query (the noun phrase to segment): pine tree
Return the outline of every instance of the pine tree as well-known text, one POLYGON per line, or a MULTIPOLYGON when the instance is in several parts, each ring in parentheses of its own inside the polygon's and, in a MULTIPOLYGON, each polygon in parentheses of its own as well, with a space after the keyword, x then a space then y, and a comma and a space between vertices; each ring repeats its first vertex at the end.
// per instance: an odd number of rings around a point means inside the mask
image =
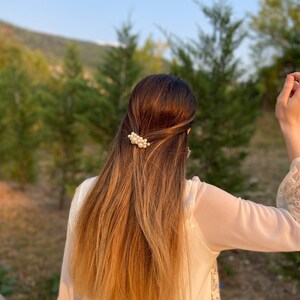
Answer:
POLYGON ((87 107, 86 101, 89 89, 88 83, 83 77, 83 71, 79 59, 79 54, 75 45, 71 44, 66 51, 62 73, 54 76, 50 91, 47 98, 45 98, 44 109, 44 118, 45 124, 48 129, 48 133, 45 137, 47 148, 51 150, 53 162, 52 171, 53 179, 60 189, 59 202, 59 207, 62 209, 68 196, 72 192, 75 185, 81 180, 80 175, 82 171, 82 165, 84 138, 84 132, 82 128, 82 119, 87 107))
POLYGON ((0 69, 0 111, 0 171, 5 179, 15 180, 19 185, 21 189, 25 189, 26 183, 33 182, 36 177, 37 157, 36 149, 39 141, 37 127, 37 115, 39 104, 35 94, 36 86, 33 79, 29 74, 27 67, 28 63, 28 53, 19 45, 5 44, 6 49, 0 49, 5 55, 5 60, 3 60, 0 69))
POLYGON ((261 52, 269 51, 269 57, 271 53, 277 56, 282 56, 286 49, 299 49, 300 45, 300 36, 299 32, 300 20, 300 2, 297 0, 262 0, 260 3, 260 8, 257 15, 251 15, 250 27, 253 31, 255 39, 255 44, 254 51, 260 54, 263 54, 261 52))
POLYGON ((166 73, 169 71, 167 62, 164 56, 166 51, 168 47, 167 43, 159 41, 155 41, 151 35, 145 41, 143 45, 137 50, 136 54, 136 58, 140 65, 143 65, 142 75, 143 77, 149 75, 157 73, 166 73))
POLYGON ((293 0, 279 0, 275 1, 269 0, 264 0, 260 2, 260 8, 257 15, 252 15, 250 25, 254 39, 253 51, 253 56, 255 59, 260 92, 262 95, 262 105, 265 110, 274 110, 274 101, 279 93, 286 75, 289 73, 299 70, 300 66, 300 33, 299 29, 300 25, 300 2, 293 0))
POLYGON ((180 42, 173 38, 172 45, 174 59, 171 65, 171 71, 189 82, 196 96, 198 103, 196 118, 191 134, 190 145, 192 149, 193 166, 192 171, 198 173, 202 178, 231 192, 239 191, 243 185, 245 177, 240 170, 240 165, 246 155, 245 147, 248 143, 254 128, 254 122, 256 114, 256 91, 252 88, 250 83, 239 83, 240 74, 238 67, 238 60, 234 58, 234 53, 244 38, 244 34, 241 30, 242 21, 232 21, 232 14, 231 7, 219 1, 211 7, 201 6, 202 11, 212 26, 211 35, 199 30, 199 39, 186 43, 180 42))
POLYGON ((137 45, 138 35, 131 32, 133 29, 131 22, 128 21, 122 25, 120 29, 117 29, 118 47, 113 47, 108 51, 104 60, 104 64, 101 66, 97 75, 97 81, 99 85, 100 92, 100 96, 97 100, 99 105, 95 105, 93 113, 90 117, 90 123, 93 130, 93 135, 100 140, 109 141, 115 134, 118 126, 126 108, 132 88, 138 80, 142 69, 136 58, 137 45))

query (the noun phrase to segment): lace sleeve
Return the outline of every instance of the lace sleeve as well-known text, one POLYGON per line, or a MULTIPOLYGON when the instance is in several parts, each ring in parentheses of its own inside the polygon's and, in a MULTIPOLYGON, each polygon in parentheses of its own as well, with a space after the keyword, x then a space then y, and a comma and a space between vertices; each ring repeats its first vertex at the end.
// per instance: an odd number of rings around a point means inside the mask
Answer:
POLYGON ((276 204, 278 208, 283 208, 289 211, 292 216, 300 223, 300 156, 292 161, 289 172, 283 180, 279 187, 276 200, 276 204))

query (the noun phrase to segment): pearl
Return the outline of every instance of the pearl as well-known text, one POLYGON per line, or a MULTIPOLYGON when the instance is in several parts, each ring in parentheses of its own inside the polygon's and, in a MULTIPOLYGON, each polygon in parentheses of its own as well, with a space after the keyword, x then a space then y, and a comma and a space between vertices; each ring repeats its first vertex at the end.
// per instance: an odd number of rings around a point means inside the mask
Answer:
POLYGON ((146 147, 150 146, 150 143, 146 140, 148 139, 143 139, 142 137, 137 134, 133 132, 130 133, 132 134, 128 135, 129 140, 130 138, 131 144, 135 144, 140 148, 148 148, 146 147))

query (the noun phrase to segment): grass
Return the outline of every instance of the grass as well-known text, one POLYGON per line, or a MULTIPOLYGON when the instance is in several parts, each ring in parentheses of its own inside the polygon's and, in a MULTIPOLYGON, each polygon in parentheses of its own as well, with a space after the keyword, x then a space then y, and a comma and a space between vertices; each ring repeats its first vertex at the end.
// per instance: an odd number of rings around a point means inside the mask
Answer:
POLYGON ((10 295, 14 293, 14 289, 16 281, 16 279, 12 277, 11 278, 12 270, 1 265, 0 266, 0 294, 4 295, 5 296, 10 295))

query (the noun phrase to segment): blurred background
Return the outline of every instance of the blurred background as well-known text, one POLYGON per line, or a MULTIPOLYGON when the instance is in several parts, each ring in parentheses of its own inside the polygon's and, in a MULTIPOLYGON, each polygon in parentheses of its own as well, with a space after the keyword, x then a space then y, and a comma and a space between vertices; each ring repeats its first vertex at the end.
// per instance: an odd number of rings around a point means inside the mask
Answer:
MULTIPOLYGON (((51 1, 43 2, 34 0, 22 1, 12 0, 1 3, 0 20, 0 293, 7 299, 56 299, 70 203, 76 187, 82 180, 98 174, 105 159, 134 85, 144 76, 155 73, 173 73, 188 81, 198 101, 197 115, 189 140, 192 155, 189 159, 188 177, 195 175, 236 195, 268 205, 275 205, 277 188, 289 167, 282 137, 274 116, 274 105, 286 74, 300 69, 300 0, 208 1, 135 0, 113 1, 51 1)), ((299 299, 300 253, 276 253, 270 254, 240 251, 228 251, 221 254, 219 261, 222 299, 299 299)))

